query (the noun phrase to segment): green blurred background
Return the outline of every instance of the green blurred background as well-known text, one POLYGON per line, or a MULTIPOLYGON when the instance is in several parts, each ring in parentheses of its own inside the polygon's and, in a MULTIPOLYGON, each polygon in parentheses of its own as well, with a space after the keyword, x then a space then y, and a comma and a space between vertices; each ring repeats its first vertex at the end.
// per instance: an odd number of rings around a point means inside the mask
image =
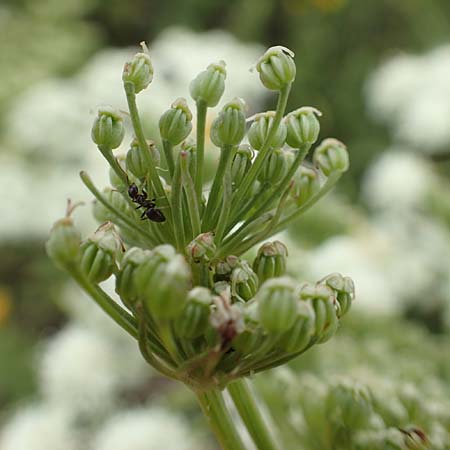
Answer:
MULTIPOLYGON (((48 172, 58 171, 58 163, 47 156, 45 145, 34 148, 21 148, 20 133, 33 125, 33 117, 11 112, 33 89, 51 79, 62 83, 75 77, 93 57, 108 48, 135 47, 144 39, 151 45, 168 27, 181 26, 198 33, 218 29, 225 30, 243 43, 258 43, 265 47, 277 44, 285 45, 296 53, 298 72, 289 103, 289 110, 301 105, 313 105, 323 112, 321 136, 334 136, 347 144, 351 154, 351 169, 339 186, 339 200, 306 218, 291 235, 300 247, 313 248, 331 236, 341 233, 352 234, 355 221, 365 221, 371 214, 361 196, 361 183, 372 162, 393 143, 393 135, 389 127, 369 115, 365 89, 370 75, 387 59, 402 52, 420 54, 450 42, 450 2, 445 0, 172 0, 163 2, 152 0, 1 0, 0 5, 0 154, 4 163, 0 168, 2 202, 0 217, 14 228, 16 219, 22 231, 14 233, 0 231, 0 391, 0 409, 5 415, 23 399, 35 395, 38 382, 34 369, 36 354, 42 341, 62 328, 68 319, 59 303, 67 279, 46 259, 43 247, 45 233, 31 231, 37 216, 49 214, 44 198, 39 198, 27 182, 27 173, 35 162, 44 178, 48 172), (23 159, 21 177, 11 172, 17 154, 23 159), (25 187, 30 190, 21 196, 29 201, 15 200, 15 195, 25 187), (16 124, 11 137, 11 120, 16 124)), ((425 153, 425 162, 439 178, 438 199, 433 202, 431 197, 420 207, 423 212, 436 218, 439 225, 450 229, 448 193, 450 141, 446 148, 425 153)), ((424 310, 407 304, 401 314, 417 321, 434 334, 445 333, 442 303, 448 300, 448 295, 432 293, 439 298, 438 307, 424 310)), ((64 183, 48 189, 65 191, 64 183)), ((448 280, 449 263, 441 275, 448 280)), ((267 108, 271 108, 272 98, 264 98, 267 108)), ((202 53, 200 45, 190 51, 202 53)), ((69 101, 65 106, 69 112, 72 106, 69 101)))

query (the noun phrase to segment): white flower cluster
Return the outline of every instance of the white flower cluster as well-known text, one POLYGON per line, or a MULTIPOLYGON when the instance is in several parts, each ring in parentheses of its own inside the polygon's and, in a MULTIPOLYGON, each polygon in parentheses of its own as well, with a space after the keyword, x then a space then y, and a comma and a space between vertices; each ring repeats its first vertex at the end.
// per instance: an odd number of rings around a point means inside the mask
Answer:
MULTIPOLYGON (((67 289, 63 304, 72 318, 68 325, 48 341, 42 351, 38 366, 40 393, 40 401, 19 410, 0 431, 0 449, 5 450, 79 450, 83 449, 96 450, 109 449, 148 450, 164 448, 170 450, 191 450, 199 448, 199 444, 182 418, 172 415, 161 408, 150 406, 131 409, 121 401, 124 391, 142 388, 153 374, 137 350, 135 341, 118 327, 87 298, 72 286, 67 289)), ((104 286, 108 291, 112 291, 112 286, 104 286)))
MULTIPOLYGON (((136 49, 107 49, 96 54, 79 73, 68 79, 49 79, 34 86, 14 100, 14 105, 5 118, 6 136, 0 137, 0 190, 8 193, 1 205, 0 240, 24 235, 40 237, 46 236, 51 225, 63 210, 67 197, 77 200, 86 200, 90 197, 78 177, 78 172, 83 169, 90 173, 100 186, 108 181, 104 161, 92 142, 90 135, 95 108, 106 103, 125 110, 126 104, 121 77, 124 62, 128 60, 136 49), (45 205, 45 213, 39 210, 38 205, 45 205), (33 221, 28 220, 32 211, 33 221)), ((160 116, 176 98, 185 94, 189 82, 210 63, 220 59, 234 61, 227 69, 228 92, 243 95, 256 107, 260 104, 265 94, 262 86, 248 70, 262 51, 259 45, 242 44, 225 32, 214 31, 198 34, 183 29, 173 28, 166 31, 149 47, 155 68, 155 77, 151 88, 139 95, 139 104, 146 127, 156 127, 160 116)), ((91 228, 88 211, 77 214, 81 221, 91 228)))
POLYGON ((450 128, 447 121, 450 116, 450 45, 443 45, 421 56, 417 56, 404 54, 393 57, 382 65, 368 80, 366 93, 370 112, 379 120, 389 125, 398 141, 407 145, 417 152, 428 154, 443 152, 448 152, 450 144, 450 128))

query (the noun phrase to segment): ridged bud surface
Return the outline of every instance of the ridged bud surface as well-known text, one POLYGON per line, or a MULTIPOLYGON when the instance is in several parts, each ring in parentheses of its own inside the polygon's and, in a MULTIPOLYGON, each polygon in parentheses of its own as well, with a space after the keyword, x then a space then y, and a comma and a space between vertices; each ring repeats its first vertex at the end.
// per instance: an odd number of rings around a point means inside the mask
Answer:
MULTIPOLYGON (((126 156, 126 167, 133 175, 139 179, 142 179, 148 176, 148 167, 150 159, 150 155, 146 155, 140 148, 137 141, 135 139, 131 144, 126 156)), ((160 163, 160 154, 153 141, 147 141, 148 147, 147 151, 151 154, 151 157, 157 167, 160 163)))
POLYGON ((329 138, 324 140, 316 149, 314 153, 313 160, 314 164, 327 176, 334 172, 344 172, 348 170, 349 166, 349 159, 348 152, 345 145, 336 139, 329 138))
POLYGON ((208 233, 203 233, 196 237, 187 247, 187 254, 190 260, 191 260, 195 263, 199 263, 202 261, 207 262, 211 260, 214 255, 216 251, 216 246, 214 242, 214 232, 206 232, 208 233))
POLYGON ((290 83, 292 83, 296 75, 296 66, 293 59, 294 53, 285 47, 279 46, 275 46, 268 49, 262 57, 258 61, 256 65, 256 70, 258 71, 261 81, 265 87, 271 90, 280 90, 290 83))
POLYGON ((211 127, 210 136, 212 141, 216 146, 221 147, 228 145, 237 145, 241 142, 245 135, 246 127, 246 122, 244 113, 245 105, 244 100, 237 98, 226 104, 213 122, 211 127))
POLYGON ((125 131, 121 115, 113 109, 108 107, 99 109, 97 117, 95 118, 91 133, 92 139, 97 146, 107 149, 113 149, 118 148, 121 144, 125 134, 125 131))
POLYGON ((141 52, 134 55, 134 57, 128 62, 124 66, 122 78, 124 83, 132 83, 136 94, 147 88, 153 79, 153 67, 149 54, 141 52))
POLYGON ((259 181, 269 183, 275 185, 281 181, 287 173, 294 159, 294 155, 290 150, 278 148, 272 151, 267 159, 264 164, 261 171, 258 176, 259 181))
POLYGON ((161 138, 167 141, 173 145, 178 145, 189 135, 192 129, 192 114, 184 98, 178 98, 171 106, 161 117, 159 121, 159 126, 161 138))
POLYGON ((258 278, 255 272, 254 272, 246 261, 241 261, 238 266, 232 271, 231 278, 231 283, 232 295, 236 297, 241 300, 247 301, 254 297, 257 291, 259 284, 258 278))
MULTIPOLYGON (((266 140, 275 116, 275 111, 269 111, 256 114, 247 120, 252 120, 252 123, 248 131, 247 136, 250 144, 255 150, 259 151, 262 147, 266 140)), ((287 130, 285 123, 281 122, 271 142, 270 146, 274 148, 281 148, 284 144, 286 140, 287 130)))
POLYGON ((302 107, 289 113, 284 119, 287 129, 287 134, 286 141, 288 145, 294 148, 299 148, 306 144, 312 145, 317 141, 320 130, 320 124, 318 119, 322 114, 320 111, 312 107, 302 107))
POLYGON ((288 251, 285 245, 279 241, 274 241, 272 242, 268 242, 262 245, 258 251, 258 253, 253 263, 253 269, 257 275, 261 283, 269 279, 283 276, 286 272, 286 262, 288 254, 288 251))
POLYGON ((75 227, 71 218, 67 217, 59 220, 53 225, 48 241, 46 243, 46 250, 48 255, 55 263, 64 268, 69 264, 75 263, 79 261, 80 252, 81 236, 79 232, 75 227))
POLYGON ((310 200, 320 189, 320 185, 319 174, 315 169, 307 167, 302 165, 297 170, 293 178, 293 184, 290 193, 291 196, 294 200, 297 206, 300 207, 310 200))
POLYGON ((242 144, 244 145, 240 145, 233 159, 231 169, 231 174, 233 186, 233 190, 239 187, 248 171, 249 171, 252 164, 254 153, 250 146, 246 144, 242 144))
POLYGON ((224 92, 226 75, 225 63, 221 61, 217 63, 210 64, 207 69, 199 74, 190 84, 190 92, 191 96, 196 102, 200 101, 204 101, 208 107, 213 107, 217 105, 224 92))

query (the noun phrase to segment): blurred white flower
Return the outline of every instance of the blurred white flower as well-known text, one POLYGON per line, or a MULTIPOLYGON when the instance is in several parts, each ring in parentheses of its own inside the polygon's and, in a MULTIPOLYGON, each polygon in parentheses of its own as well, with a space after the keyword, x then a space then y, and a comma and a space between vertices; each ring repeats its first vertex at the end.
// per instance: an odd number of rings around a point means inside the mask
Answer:
POLYGON ((450 128, 448 124, 448 118, 450 114, 450 45, 443 45, 421 56, 405 55, 399 55, 392 58, 380 66, 369 79, 366 87, 366 91, 369 110, 376 119, 389 125, 396 139, 410 146, 412 150, 427 154, 448 151, 450 144, 450 128))
POLYGON ((399 148, 394 148, 382 154, 368 170, 362 184, 362 194, 364 199, 372 209, 393 209, 395 210, 416 208, 423 205, 434 181, 433 174, 430 168, 425 160, 399 148))
POLYGON ((161 409, 153 408, 131 410, 118 414, 107 421, 97 434, 93 440, 92 450, 185 450, 199 450, 201 447, 193 435, 192 430, 182 419, 161 409))
POLYGON ((50 405, 45 404, 29 406, 19 411, 5 426, 2 430, 0 436, 0 448, 3 450, 81 450, 77 444, 76 431, 71 425, 71 417, 64 409, 56 408, 50 405))

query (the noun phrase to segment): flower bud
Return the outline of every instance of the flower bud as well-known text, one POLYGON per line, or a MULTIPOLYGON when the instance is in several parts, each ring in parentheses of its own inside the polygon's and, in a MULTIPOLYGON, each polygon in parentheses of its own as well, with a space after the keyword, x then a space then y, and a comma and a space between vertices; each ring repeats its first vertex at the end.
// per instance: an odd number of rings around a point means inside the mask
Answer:
POLYGON ((215 294, 220 295, 226 292, 230 291, 230 283, 227 281, 217 281, 219 282, 215 282, 213 286, 213 290, 215 294))
POLYGON ((340 306, 339 311, 339 317, 341 317, 347 313, 350 308, 355 295, 355 289, 353 280, 349 277, 344 277, 338 273, 334 273, 325 277, 322 281, 324 283, 328 286, 335 291, 336 299, 340 306))
POLYGON ((289 353, 300 352, 306 348, 311 340, 315 330, 315 315, 311 305, 306 302, 297 302, 297 312, 294 324, 291 329, 289 329, 283 337, 279 344, 282 349, 289 353))
POLYGON ((207 327, 210 313, 210 307, 212 303, 212 295, 208 288, 201 287, 196 287, 188 293, 187 301, 181 314, 176 320, 174 324, 176 334, 182 338, 193 339, 203 334, 207 327))
MULTIPOLYGON (((126 156, 126 166, 129 172, 131 172, 137 179, 142 179, 148 176, 148 170, 149 164, 151 160, 148 154, 145 154, 141 149, 136 139, 132 141, 132 142, 126 156)), ((153 141, 147 141, 148 147, 147 151, 151 154, 151 158, 152 158, 156 166, 160 166, 160 154, 153 141)))
POLYGON ((56 222, 53 226, 48 240, 46 243, 46 251, 50 258, 60 267, 65 268, 70 265, 79 261, 80 252, 81 236, 79 232, 75 227, 72 220, 68 215, 56 222))
POLYGON ((243 260, 239 263, 238 267, 234 268, 231 274, 231 292, 233 297, 236 297, 240 300, 247 301, 254 297, 257 291, 259 283, 258 278, 247 262, 243 260))
POLYGON ((121 144, 125 134, 125 131, 121 115, 113 109, 109 107, 104 107, 99 109, 97 117, 95 118, 91 133, 92 139, 97 146, 107 149, 113 149, 118 148, 121 144))
POLYGON ((370 391, 364 386, 354 382, 343 380, 331 386, 325 402, 326 414, 333 426, 339 428, 343 427, 354 430, 365 426, 372 413, 372 404, 370 391))
POLYGON ((198 236, 188 245, 186 250, 188 256, 191 261, 195 263, 206 262, 210 261, 214 255, 216 251, 216 247, 214 241, 214 232, 208 232, 207 233, 203 233, 198 236))
POLYGON ((259 326, 258 315, 258 306, 256 302, 249 302, 244 304, 240 303, 236 304, 236 306, 243 305, 242 310, 242 315, 244 323, 244 329, 232 340, 232 347, 236 350, 244 354, 248 354, 259 348, 264 338, 262 330, 259 326))
POLYGON ((305 300, 310 302, 315 313, 315 334, 318 343, 323 343, 330 339, 337 329, 339 321, 338 320, 338 312, 337 308, 338 304, 335 299, 333 290, 329 287, 323 284, 316 284, 314 285, 306 283, 300 290, 300 299, 305 300))
POLYGON ((258 176, 259 181, 264 182, 270 183, 274 185, 281 181, 287 173, 289 169, 293 162, 294 157, 293 153, 289 150, 279 148, 272 151, 267 159, 264 164, 261 171, 258 176))
POLYGON ((239 258, 233 255, 228 255, 225 259, 216 261, 213 266, 214 274, 214 281, 229 281, 231 276, 232 270, 239 265, 239 258))
POLYGON ((171 106, 161 117, 159 121, 159 126, 161 138, 167 141, 173 145, 178 145, 189 135, 192 129, 192 114, 184 98, 178 98, 171 106))
POLYGON ((195 79, 190 82, 190 92, 191 96, 196 102, 200 101, 204 101, 208 107, 213 107, 217 105, 224 91, 226 75, 225 62, 221 61, 217 63, 210 64, 206 70, 197 75, 195 79))
POLYGON ((240 145, 233 159, 231 169, 231 174, 233 186, 233 189, 237 189, 241 184, 245 176, 250 169, 254 153, 249 145, 244 144, 240 145))
POLYGON ((136 94, 147 88, 152 81, 153 77, 153 66, 147 49, 145 43, 140 43, 143 48, 143 52, 135 54, 131 61, 125 63, 122 77, 124 84, 129 83, 134 84, 134 90, 136 94))
POLYGON ((296 293, 297 287, 293 280, 287 277, 280 277, 271 279, 264 282, 261 286, 256 297, 259 306, 258 310, 260 322, 263 328, 270 333, 281 333, 285 332, 291 328, 295 322, 298 302, 296 293))
POLYGON ((137 268, 147 260, 151 256, 152 252, 147 250, 144 250, 138 247, 131 247, 125 254, 122 260, 121 267, 116 277, 116 285, 115 290, 123 302, 128 308, 132 309, 138 300, 138 290, 136 284, 136 274, 137 268))
POLYGON ((349 166, 349 156, 345 145, 336 139, 330 138, 324 140, 315 150, 313 158, 314 163, 323 173, 327 177, 333 172, 344 172, 348 170, 349 166))
POLYGON ((320 124, 318 119, 322 114, 320 111, 312 107, 302 107, 289 113, 284 119, 284 121, 287 127, 287 136, 286 140, 289 146, 295 148, 299 148, 305 144, 310 145, 314 144, 317 140, 320 130, 320 124))
POLYGON ((245 134, 246 126, 246 122, 244 113, 245 105, 244 101, 240 98, 236 98, 225 105, 212 123, 210 133, 210 137, 215 146, 222 147, 229 145, 238 145, 242 140, 245 134))
POLYGON ((111 222, 106 222, 89 238, 81 244, 81 260, 80 265, 83 272, 91 282, 97 284, 109 278, 112 274, 115 267, 115 261, 116 255, 121 245, 117 234, 111 222))
POLYGON ((296 67, 293 59, 294 53, 285 47, 280 46, 276 46, 268 49, 262 57, 258 61, 256 65, 256 69, 259 73, 261 81, 265 87, 271 90, 280 90, 287 85, 294 81, 296 74, 296 67))
MULTIPOLYGON (((266 140, 275 116, 275 111, 267 111, 267 112, 256 114, 248 119, 253 121, 248 131, 247 136, 250 144, 257 151, 261 149, 266 140)), ((285 144, 287 133, 287 129, 285 123, 281 122, 272 139, 270 146, 274 148, 280 148, 285 144)))
POLYGON ((294 200, 297 206, 300 207, 309 201, 320 189, 320 182, 318 174, 316 170, 305 166, 301 165, 297 170, 293 178, 293 184, 290 193, 291 196, 294 200))
POLYGON ((288 251, 285 245, 279 241, 275 241, 273 242, 268 242, 262 245, 259 249, 256 257, 253 263, 253 269, 256 273, 260 281, 263 282, 270 278, 282 277, 286 271, 286 260, 288 255, 288 251))
MULTIPOLYGON (((129 216, 133 213, 129 205, 121 193, 117 191, 110 188, 106 188, 103 192, 106 201, 116 210, 120 211, 125 214, 129 216)), ((117 217, 110 209, 105 207, 101 202, 95 201, 93 204, 93 213, 94 217, 97 221, 101 223, 105 222, 110 221, 114 222, 117 217)))
POLYGON ((197 157, 196 153, 197 151, 195 142, 188 139, 182 143, 181 148, 188 156, 188 165, 189 173, 191 177, 194 181, 195 178, 196 172, 196 165, 197 157))

